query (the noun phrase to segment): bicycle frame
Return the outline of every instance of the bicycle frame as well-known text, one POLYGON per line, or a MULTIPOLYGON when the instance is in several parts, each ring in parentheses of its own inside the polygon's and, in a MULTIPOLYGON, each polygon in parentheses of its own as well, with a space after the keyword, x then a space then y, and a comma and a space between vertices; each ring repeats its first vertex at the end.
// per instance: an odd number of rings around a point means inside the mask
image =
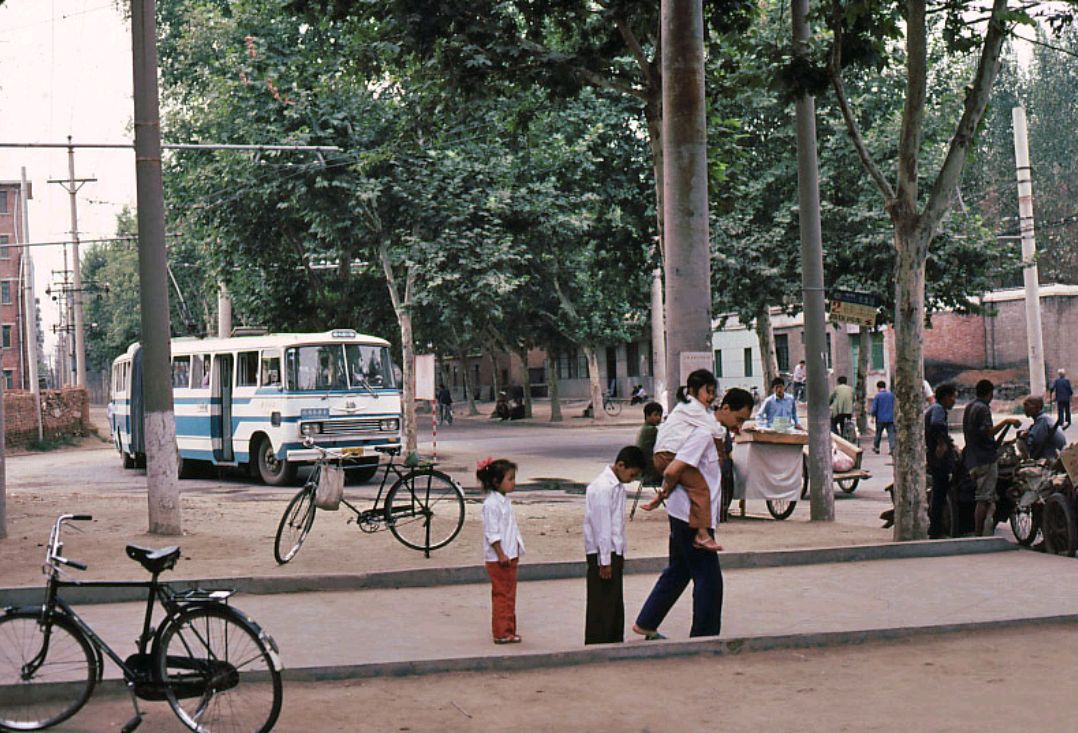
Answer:
MULTIPOLYGON (((341 503, 354 513, 357 518, 375 516, 381 514, 384 510, 382 502, 386 492, 387 483, 392 486, 405 477, 413 468, 406 466, 402 469, 402 464, 395 463, 393 459, 397 453, 387 453, 389 461, 379 465, 382 476, 377 493, 372 504, 369 509, 361 509, 351 503, 347 499, 342 497, 341 503), (395 477, 395 481, 390 484, 389 479, 391 474, 395 477)), ((335 461, 340 462, 345 470, 349 468, 343 464, 350 459, 345 455, 339 456, 312 443, 310 444, 322 453, 321 458, 317 462, 320 469, 322 465, 335 461)))

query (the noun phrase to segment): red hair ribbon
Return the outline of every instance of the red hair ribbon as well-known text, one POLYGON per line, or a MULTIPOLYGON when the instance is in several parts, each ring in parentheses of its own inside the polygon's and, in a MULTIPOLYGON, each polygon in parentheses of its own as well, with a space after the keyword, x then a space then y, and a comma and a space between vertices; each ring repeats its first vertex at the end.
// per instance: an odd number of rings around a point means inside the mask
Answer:
POLYGON ((493 458, 487 457, 476 462, 476 468, 477 472, 485 469, 490 466, 493 462, 493 458))

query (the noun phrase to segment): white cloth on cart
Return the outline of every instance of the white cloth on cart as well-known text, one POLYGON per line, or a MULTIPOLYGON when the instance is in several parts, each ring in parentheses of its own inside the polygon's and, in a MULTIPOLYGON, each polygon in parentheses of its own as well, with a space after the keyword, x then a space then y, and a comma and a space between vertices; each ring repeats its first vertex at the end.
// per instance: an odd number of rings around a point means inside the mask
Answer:
POLYGON ((755 500, 774 500, 799 501, 803 481, 802 468, 802 444, 777 444, 752 442, 738 445, 733 452, 733 460, 735 491, 733 498, 755 500))

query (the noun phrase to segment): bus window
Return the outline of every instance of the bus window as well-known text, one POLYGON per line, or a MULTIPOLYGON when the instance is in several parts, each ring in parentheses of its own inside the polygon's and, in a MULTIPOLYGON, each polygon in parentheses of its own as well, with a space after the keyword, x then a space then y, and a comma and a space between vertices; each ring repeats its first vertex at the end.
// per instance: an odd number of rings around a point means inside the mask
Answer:
POLYGON ((175 388, 188 388, 190 385, 190 362, 191 360, 189 356, 178 356, 173 359, 172 364, 172 386, 175 388))
POLYGON ((192 379, 191 383, 194 388, 208 388, 210 385, 210 357, 207 355, 196 355, 192 357, 192 379))
POLYGON ((280 386, 280 357, 276 355, 269 355, 274 352, 263 352, 261 364, 261 384, 264 386, 280 386))
POLYGON ((288 374, 288 386, 289 390, 304 391, 338 389, 347 388, 347 377, 345 369, 343 349, 340 344, 329 344, 321 346, 292 347, 287 351, 288 374))
POLYGON ((396 382, 388 349, 382 346, 347 344, 345 347, 352 386, 357 387, 369 386, 374 387, 394 387, 396 382))
POLYGON ((258 378, 258 351, 238 352, 237 359, 236 387, 252 386, 256 386, 258 378))

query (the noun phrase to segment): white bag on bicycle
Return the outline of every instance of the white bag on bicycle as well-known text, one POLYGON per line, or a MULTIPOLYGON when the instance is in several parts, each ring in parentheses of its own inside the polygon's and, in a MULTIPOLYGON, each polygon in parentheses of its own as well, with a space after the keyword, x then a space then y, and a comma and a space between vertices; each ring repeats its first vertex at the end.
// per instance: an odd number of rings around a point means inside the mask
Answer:
POLYGON ((315 506, 319 509, 331 511, 337 511, 343 496, 345 469, 331 464, 326 464, 320 467, 319 479, 315 494, 315 506))

